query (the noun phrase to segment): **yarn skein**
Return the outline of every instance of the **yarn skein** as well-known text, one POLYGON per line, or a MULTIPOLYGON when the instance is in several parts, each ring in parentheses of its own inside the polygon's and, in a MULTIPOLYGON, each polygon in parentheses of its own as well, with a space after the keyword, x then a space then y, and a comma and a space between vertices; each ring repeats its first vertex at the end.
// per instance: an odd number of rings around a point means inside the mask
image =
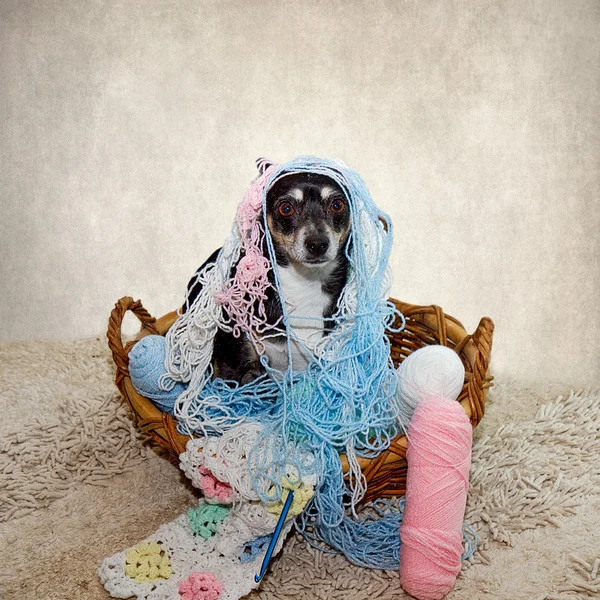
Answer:
POLYGON ((400 533, 402 543, 400 553, 400 581, 404 590, 419 600, 437 600, 445 596, 452 588, 461 567, 462 541, 462 526, 466 504, 471 460, 472 428, 466 413, 458 402, 443 397, 430 397, 423 400, 416 409, 409 428, 407 456, 408 467, 405 511, 400 533))

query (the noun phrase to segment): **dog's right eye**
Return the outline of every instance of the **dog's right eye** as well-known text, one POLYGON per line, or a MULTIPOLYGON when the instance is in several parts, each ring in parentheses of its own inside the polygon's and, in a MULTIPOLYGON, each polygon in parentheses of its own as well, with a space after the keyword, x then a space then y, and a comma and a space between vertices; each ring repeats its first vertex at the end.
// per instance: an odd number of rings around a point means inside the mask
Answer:
POLYGON ((281 215, 285 217, 288 217, 294 214, 295 210, 293 205, 289 202, 283 202, 279 205, 278 210, 281 215))

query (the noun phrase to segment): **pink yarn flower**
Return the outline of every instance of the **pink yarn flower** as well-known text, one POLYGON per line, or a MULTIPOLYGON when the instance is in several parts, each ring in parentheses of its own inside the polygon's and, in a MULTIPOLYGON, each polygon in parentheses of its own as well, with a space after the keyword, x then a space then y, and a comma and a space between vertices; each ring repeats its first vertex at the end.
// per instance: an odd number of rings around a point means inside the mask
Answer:
POLYGON ((194 572, 189 575, 187 579, 179 583, 178 590, 182 600, 217 600, 224 588, 223 583, 217 579, 211 572, 194 572))
POLYGON ((237 266, 236 271, 236 276, 241 283, 246 284, 266 279, 270 265, 268 260, 254 249, 250 249, 246 255, 242 257, 237 266))
POLYGON ((198 469, 200 476, 199 485, 205 496, 208 500, 218 501, 220 503, 227 503, 232 499, 233 491, 229 484, 219 481, 210 470, 201 465, 198 469))

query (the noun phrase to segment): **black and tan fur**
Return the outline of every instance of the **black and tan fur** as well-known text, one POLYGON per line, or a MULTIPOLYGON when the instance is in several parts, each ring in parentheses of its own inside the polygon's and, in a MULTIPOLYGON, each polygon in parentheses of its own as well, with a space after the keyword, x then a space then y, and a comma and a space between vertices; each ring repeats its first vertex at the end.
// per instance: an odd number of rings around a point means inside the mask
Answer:
MULTIPOLYGON (((338 184, 326 176, 310 173, 294 173, 278 179, 267 193, 266 206, 266 219, 273 243, 286 305, 289 313, 310 316, 316 315, 315 310, 325 319, 324 323, 299 321, 300 336, 314 342, 330 330, 333 323, 329 320, 335 311, 340 294, 346 284, 348 269, 346 249, 350 227, 349 210, 345 196, 338 184)), ((262 375, 264 370, 250 341, 244 337, 236 338, 230 333, 219 330, 215 338, 212 362, 215 376, 245 384, 262 375)), ((286 368, 286 338, 282 335, 265 342, 266 352, 272 365, 282 370, 286 368)), ((268 324, 275 324, 283 314, 280 299, 274 287, 269 287, 265 306, 268 324)), ((188 285, 188 294, 183 311, 187 310, 199 293, 200 287, 194 276, 188 285)), ((302 367, 307 360, 299 346, 293 368, 302 367)), ((198 269, 216 261, 220 248, 198 269)), ((273 272, 269 270, 269 280, 273 286, 273 272)))

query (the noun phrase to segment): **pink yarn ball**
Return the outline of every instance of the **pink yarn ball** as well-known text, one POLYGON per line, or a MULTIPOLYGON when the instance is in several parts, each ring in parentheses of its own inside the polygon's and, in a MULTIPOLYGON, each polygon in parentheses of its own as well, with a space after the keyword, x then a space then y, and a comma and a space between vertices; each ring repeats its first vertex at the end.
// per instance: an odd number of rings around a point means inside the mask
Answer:
POLYGON ((462 529, 468 488, 471 459, 472 427, 464 410, 458 402, 442 398, 426 398, 417 408, 409 427, 407 455, 408 468, 405 511, 400 531, 402 544, 400 554, 400 580, 405 591, 420 600, 437 600, 443 597, 452 589, 461 567, 462 543, 462 529))
POLYGON ((200 476, 199 482, 200 488, 203 492, 207 500, 217 501, 220 503, 227 503, 232 499, 233 491, 230 485, 219 480, 215 476, 210 470, 201 465, 198 469, 200 476))

